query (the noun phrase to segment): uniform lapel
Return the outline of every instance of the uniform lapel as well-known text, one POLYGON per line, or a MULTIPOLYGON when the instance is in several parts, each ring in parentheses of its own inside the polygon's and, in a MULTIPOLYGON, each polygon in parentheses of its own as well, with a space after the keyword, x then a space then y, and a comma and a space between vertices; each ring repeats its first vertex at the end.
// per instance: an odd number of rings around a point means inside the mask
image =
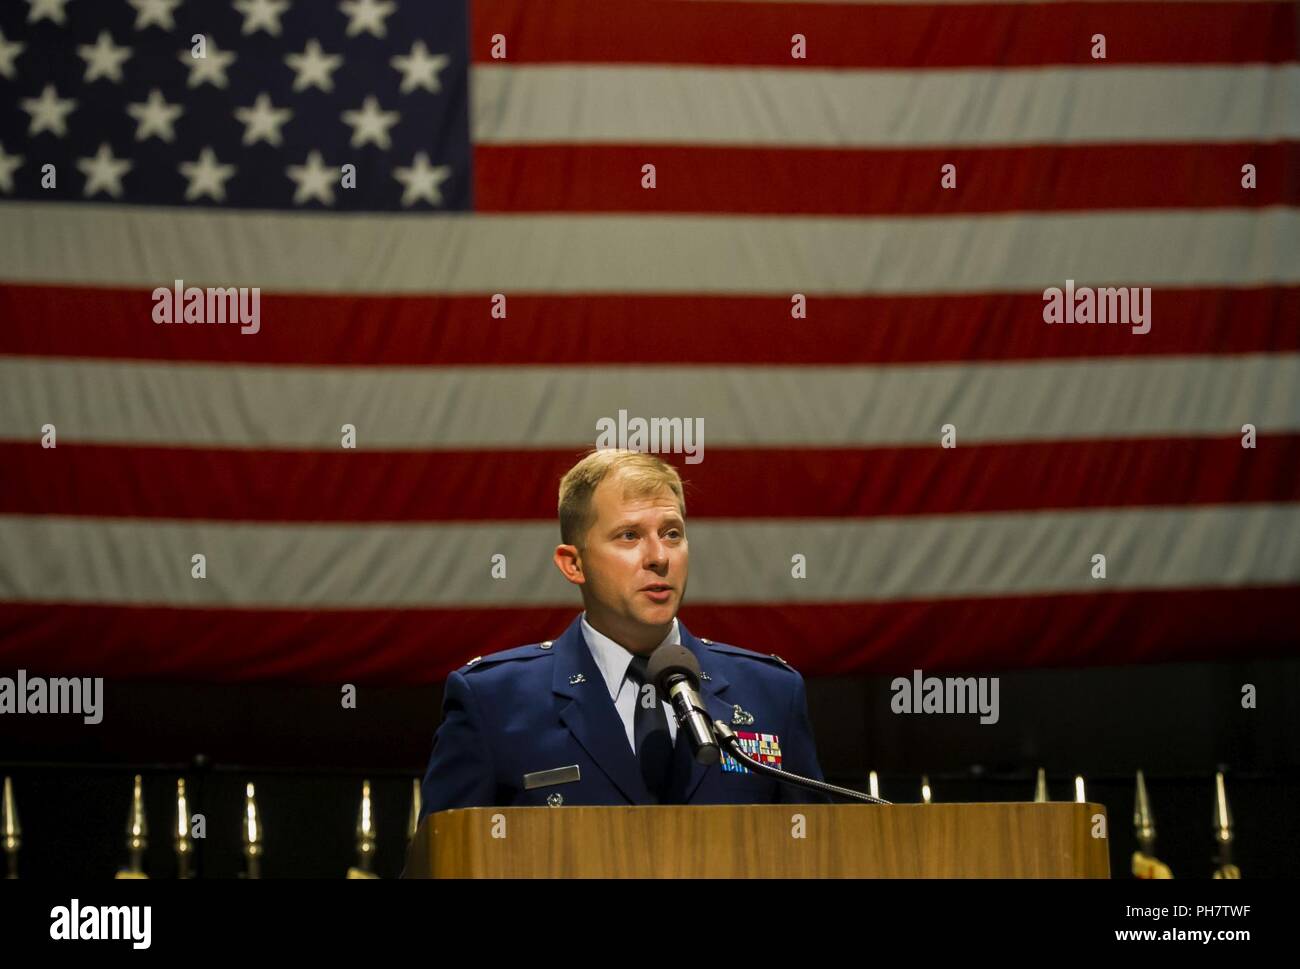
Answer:
POLYGON ((624 726, 610 697, 603 677, 583 636, 580 614, 552 647, 555 652, 552 686, 559 709, 559 716, 583 748, 628 800, 634 804, 649 804, 654 802, 644 782, 638 762, 628 743, 624 726), (570 676, 583 673, 584 683, 570 684, 570 676))

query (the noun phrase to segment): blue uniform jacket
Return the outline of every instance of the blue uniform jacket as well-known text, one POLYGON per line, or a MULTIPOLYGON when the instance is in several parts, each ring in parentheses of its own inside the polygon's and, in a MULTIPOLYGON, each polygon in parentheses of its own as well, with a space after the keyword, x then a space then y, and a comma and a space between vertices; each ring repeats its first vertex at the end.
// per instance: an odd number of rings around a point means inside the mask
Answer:
MULTIPOLYGON (((473 806, 638 805, 657 803, 647 788, 623 726, 583 634, 579 615, 560 638, 482 656, 449 675, 445 688, 442 719, 422 787, 422 815, 473 806), (575 765, 578 777, 526 789, 524 776, 575 765)), ((681 643, 695 654, 702 670, 701 697, 713 719, 721 719, 739 733, 776 735, 765 749, 779 755, 781 768, 821 780, 802 676, 778 658, 693 636, 679 620, 681 643)), ((664 804, 827 803, 831 798, 756 773, 724 771, 720 764, 705 767, 694 762, 684 732, 679 728, 671 795, 664 804)))

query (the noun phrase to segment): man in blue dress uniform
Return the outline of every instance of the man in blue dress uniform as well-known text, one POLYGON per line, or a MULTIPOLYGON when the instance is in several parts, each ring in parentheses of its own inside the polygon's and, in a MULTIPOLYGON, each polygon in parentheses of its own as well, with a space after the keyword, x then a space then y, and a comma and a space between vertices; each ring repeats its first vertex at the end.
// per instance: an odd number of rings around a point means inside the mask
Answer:
POLYGON ((649 655, 661 646, 678 642, 696 656, 701 668, 700 696, 712 719, 731 724, 751 757, 821 781, 802 677, 781 658, 693 636, 676 617, 687 587, 689 558, 682 484, 675 468, 654 455, 624 450, 598 450, 586 456, 565 475, 559 489, 561 540, 553 559, 567 580, 580 588, 585 609, 558 638, 474 658, 447 678, 442 717, 422 787, 422 814, 471 806, 826 803, 830 798, 747 770, 724 752, 721 763, 706 767, 695 762, 686 736, 643 677, 649 655))

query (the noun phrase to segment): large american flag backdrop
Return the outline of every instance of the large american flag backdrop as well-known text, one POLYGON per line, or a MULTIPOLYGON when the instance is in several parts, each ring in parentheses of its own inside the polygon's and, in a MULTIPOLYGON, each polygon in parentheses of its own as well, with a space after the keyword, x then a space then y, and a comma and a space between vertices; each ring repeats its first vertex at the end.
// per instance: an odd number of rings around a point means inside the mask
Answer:
POLYGON ((1294 3, 903 3, 320 0, 5 0, 0 22, 0 667, 143 678, 433 681, 477 654, 558 635, 580 605, 551 563, 558 477, 594 443, 602 416, 703 418, 704 461, 669 456, 687 477, 692 573, 682 618, 695 633, 786 656, 807 674, 1242 658, 1296 652, 1300 615, 1300 74, 1294 3), (1151 287, 1150 333, 1119 324, 1045 324, 1043 291, 1073 285, 1151 287), (260 327, 154 321, 154 289, 183 286, 260 288, 260 327))

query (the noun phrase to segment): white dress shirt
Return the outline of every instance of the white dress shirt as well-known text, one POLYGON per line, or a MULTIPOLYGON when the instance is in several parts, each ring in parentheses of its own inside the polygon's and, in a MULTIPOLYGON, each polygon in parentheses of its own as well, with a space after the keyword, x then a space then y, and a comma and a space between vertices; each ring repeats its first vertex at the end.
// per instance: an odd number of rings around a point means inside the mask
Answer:
MULTIPOLYGON (((596 630, 588 623, 584 612, 582 616, 581 627, 585 640, 602 675, 611 698, 624 725, 629 745, 635 754, 634 731, 634 719, 639 689, 638 684, 627 675, 634 654, 616 642, 596 630)), ((677 619, 674 617, 670 631, 659 646, 681 642, 677 619)), ((677 725, 670 710, 667 717, 670 738, 675 742, 677 725)))

